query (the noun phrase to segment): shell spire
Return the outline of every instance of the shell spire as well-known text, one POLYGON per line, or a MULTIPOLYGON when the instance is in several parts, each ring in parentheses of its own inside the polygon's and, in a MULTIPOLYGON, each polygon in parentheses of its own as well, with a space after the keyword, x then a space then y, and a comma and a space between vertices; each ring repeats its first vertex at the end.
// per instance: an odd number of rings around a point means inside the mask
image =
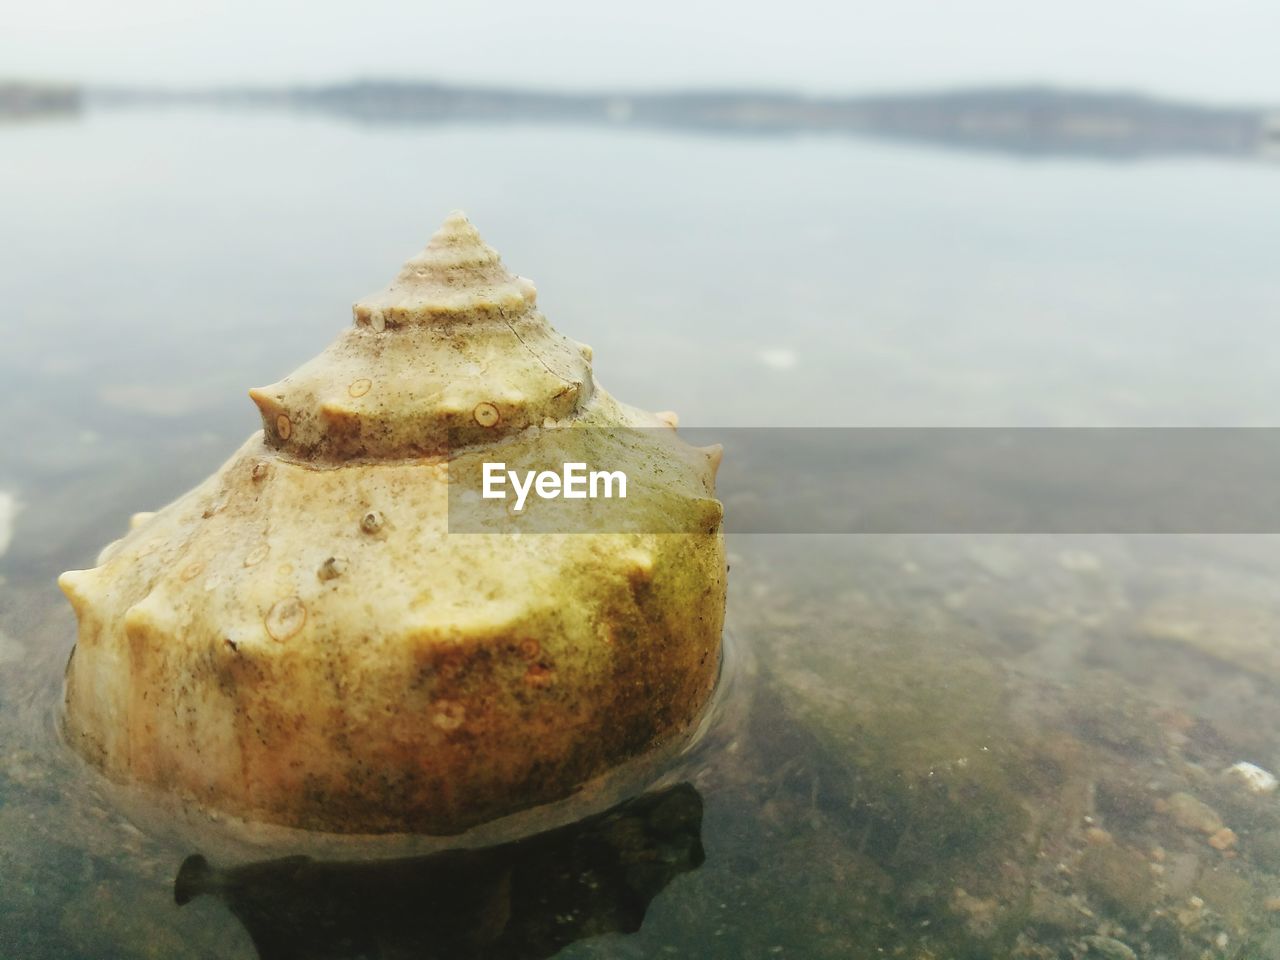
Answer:
POLYGON ((337 463, 353 459, 380 460, 444 456, 453 445, 487 441, 553 420, 574 418, 595 391, 588 350, 554 330, 535 306, 537 292, 531 281, 511 274, 462 212, 451 214, 421 253, 407 261, 390 286, 354 304, 354 323, 317 357, 277 383, 249 391, 262 415, 265 441, 284 456, 301 461, 337 463))
POLYGON ((423 251, 406 262, 398 276, 386 288, 357 302, 353 310, 356 325, 367 325, 376 330, 412 322, 474 318, 495 314, 518 314, 533 308, 536 298, 536 289, 531 281, 507 272, 496 250, 487 245, 464 213, 457 211, 449 215, 423 251))

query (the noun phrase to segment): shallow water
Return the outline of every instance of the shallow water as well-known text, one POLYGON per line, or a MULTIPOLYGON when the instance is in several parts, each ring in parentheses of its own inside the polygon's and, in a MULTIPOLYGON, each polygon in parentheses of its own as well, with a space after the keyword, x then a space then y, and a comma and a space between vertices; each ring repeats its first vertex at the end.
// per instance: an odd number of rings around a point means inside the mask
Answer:
POLYGON ((1276 425, 1280 399, 1280 275, 1280 172, 1273 167, 1184 161, 1127 165, 992 158, 833 139, 723 139, 565 127, 365 128, 315 116, 144 111, 88 114, 82 121, 1 127, 0 324, 6 414, 0 421, 0 956, 11 957, 988 957, 1280 955, 1280 843, 1280 801, 1222 776, 1238 760, 1280 770, 1280 544, 1272 537, 734 537, 729 618, 750 679, 730 692, 741 705, 663 786, 678 790, 525 846, 456 862, 400 865, 371 878, 357 866, 273 867, 208 880, 161 823, 130 820, 56 738, 56 703, 75 623, 52 578, 90 561, 133 511, 156 508, 214 469, 258 423, 244 389, 273 380, 319 350, 348 319, 343 305, 382 284, 450 208, 464 207, 513 269, 538 281, 542 306, 557 328, 595 346, 598 377, 618 396, 698 426, 1276 425), (546 893, 551 865, 572 867, 581 879, 546 893), (174 903, 174 882, 185 861, 187 904, 174 903))

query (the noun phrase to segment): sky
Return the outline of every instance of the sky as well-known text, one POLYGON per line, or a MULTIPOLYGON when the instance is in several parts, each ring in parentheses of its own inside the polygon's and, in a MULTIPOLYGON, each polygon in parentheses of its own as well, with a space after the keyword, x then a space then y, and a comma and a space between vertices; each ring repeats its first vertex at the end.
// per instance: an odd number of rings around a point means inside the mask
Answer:
POLYGON ((317 83, 358 78, 401 78, 562 89, 623 88, 751 87, 828 94, 1037 82, 1092 88, 1130 89, 1212 102, 1280 103, 1280 1, 1268 0, 852 0, 715 0, 636 0, 304 0, 38 0, 6 4, 0 36, 0 75, 113 84, 196 86, 250 83, 317 83))

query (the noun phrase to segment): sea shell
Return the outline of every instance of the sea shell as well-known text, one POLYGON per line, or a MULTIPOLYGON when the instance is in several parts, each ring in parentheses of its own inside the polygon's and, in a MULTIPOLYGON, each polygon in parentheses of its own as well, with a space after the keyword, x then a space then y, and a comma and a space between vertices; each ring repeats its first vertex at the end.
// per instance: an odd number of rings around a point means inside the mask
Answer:
POLYGON ((642 413, 615 400, 594 381, 590 349, 557 333, 536 309, 533 283, 510 274, 464 216, 455 213, 387 289, 354 305, 354 324, 321 354, 275 385, 250 391, 264 424, 211 478, 157 513, 136 516, 129 534, 104 550, 95 569, 67 572, 59 580, 80 621, 67 679, 65 730, 72 745, 115 780, 153 785, 206 808, 265 823, 342 833, 449 832, 570 793, 593 777, 691 729, 709 699, 718 671, 726 585, 720 504, 713 497, 719 449, 694 449, 677 438, 671 417, 642 413), (449 533, 450 483, 491 454, 516 462, 589 429, 608 437, 614 429, 639 431, 646 439, 599 444, 637 486, 662 492, 662 512, 688 524, 675 533, 637 528, 599 532, 520 533, 516 516, 490 533, 449 533))

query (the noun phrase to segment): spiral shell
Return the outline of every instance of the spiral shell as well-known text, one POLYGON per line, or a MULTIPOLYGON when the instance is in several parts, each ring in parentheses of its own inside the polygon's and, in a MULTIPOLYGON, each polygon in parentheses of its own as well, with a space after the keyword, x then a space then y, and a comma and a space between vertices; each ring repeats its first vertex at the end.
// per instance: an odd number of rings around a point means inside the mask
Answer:
POLYGON ((67 678, 66 727, 71 744, 113 778, 159 787, 203 807, 274 824, 343 833, 449 832, 568 794, 593 777, 691 728, 709 698, 718 669, 726 580, 714 476, 719 454, 681 444, 666 420, 621 404, 594 382, 589 349, 556 332, 537 309, 534 284, 510 274, 464 216, 456 213, 386 289, 355 304, 354 323, 318 356, 275 384, 249 391, 264 424, 210 479, 138 524, 87 570, 67 572, 58 580, 79 618, 79 635, 67 678), (689 532, 449 533, 450 474, 497 449, 507 456, 544 447, 557 432, 582 427, 659 428, 670 438, 646 447, 616 445, 625 469, 665 491, 664 509, 693 518, 689 532))

